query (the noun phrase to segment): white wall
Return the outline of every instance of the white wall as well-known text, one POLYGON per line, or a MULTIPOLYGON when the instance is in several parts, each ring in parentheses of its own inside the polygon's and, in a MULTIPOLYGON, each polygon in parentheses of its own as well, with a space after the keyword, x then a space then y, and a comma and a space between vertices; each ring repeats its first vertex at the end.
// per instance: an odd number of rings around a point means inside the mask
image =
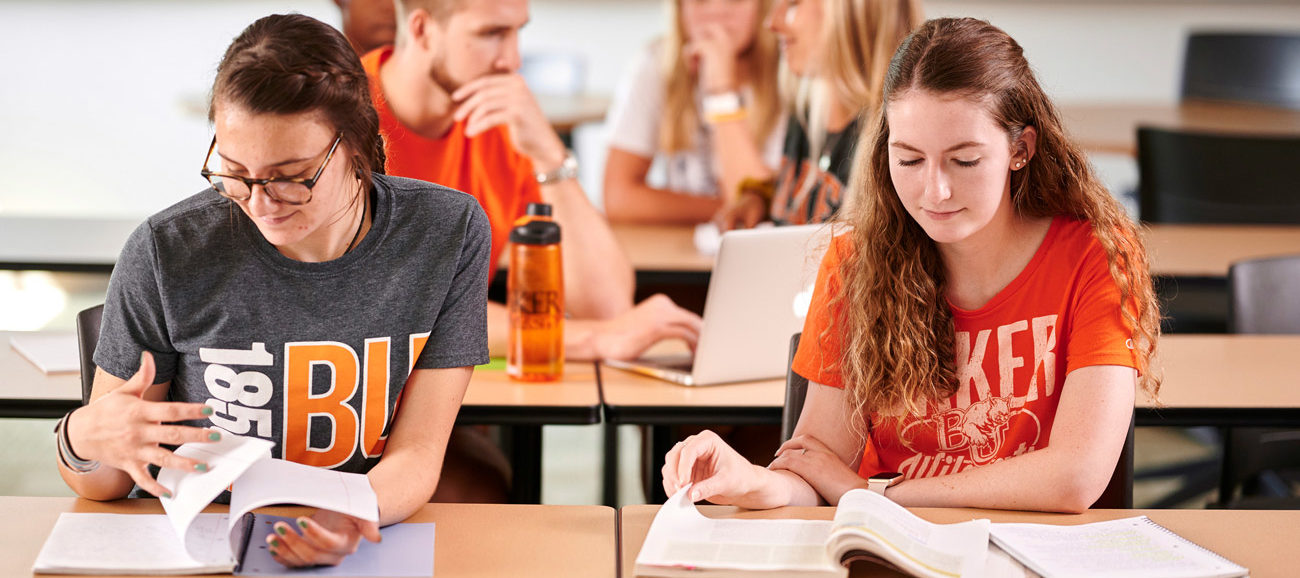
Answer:
MULTIPOLYGON (((299 11, 336 24, 338 16, 329 0, 225 0, 214 2, 67 0, 0 0, 0 107, 0 213, 145 216, 198 190, 204 184, 196 174, 211 133, 205 118, 206 97, 215 66, 229 40, 255 18, 272 12, 299 11)), ((1194 1, 1045 3, 1007 0, 968 1, 950 0, 928 3, 929 15, 970 15, 988 18, 1023 43, 1045 86, 1061 101, 1173 101, 1176 97, 1183 35, 1195 27, 1232 27, 1300 30, 1300 3, 1198 2, 1194 1)), ((660 0, 534 0, 532 19, 523 36, 524 51, 580 51, 588 56, 588 91, 611 94, 630 56, 663 28, 664 18, 660 0)))

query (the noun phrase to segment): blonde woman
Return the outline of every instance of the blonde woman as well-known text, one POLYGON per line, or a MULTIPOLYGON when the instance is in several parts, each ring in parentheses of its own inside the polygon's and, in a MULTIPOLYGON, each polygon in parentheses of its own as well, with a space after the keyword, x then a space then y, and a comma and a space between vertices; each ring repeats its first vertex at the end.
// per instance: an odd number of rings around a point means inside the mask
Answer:
POLYGON ((693 498, 757 508, 836 501, 851 488, 870 488, 903 505, 1081 512, 1101 496, 1115 466, 1131 420, 1136 386, 1157 394, 1160 380, 1148 368, 1159 336, 1159 316, 1145 251, 1136 227, 1093 173, 1082 150, 1067 138, 1056 109, 1035 79, 1019 45, 998 28, 973 18, 928 21, 903 43, 891 65, 873 130, 863 138, 851 189, 861 197, 850 218, 853 230, 837 237, 827 252, 793 369, 811 381, 795 434, 768 467, 750 465, 709 431, 685 440, 666 455, 664 485, 669 494, 690 483, 693 498))
POLYGON ((768 27, 777 35, 783 50, 783 59, 792 78, 792 112, 789 117, 779 170, 750 172, 741 193, 720 212, 716 220, 722 229, 749 227, 769 218, 779 224, 799 224, 824 222, 835 216, 846 202, 842 189, 849 180, 854 148, 864 118, 870 118, 878 108, 881 89, 890 57, 904 37, 923 20, 920 0, 776 0, 768 19, 768 27))
POLYGON ((611 136, 604 183, 606 216, 617 222, 698 223, 711 220, 746 175, 770 173, 779 161, 783 132, 779 119, 777 76, 778 52, 774 38, 761 27, 769 0, 669 0, 670 24, 668 35, 651 44, 632 67, 618 91, 608 119, 611 136), (652 185, 647 179, 656 158, 664 165, 665 183, 652 185))

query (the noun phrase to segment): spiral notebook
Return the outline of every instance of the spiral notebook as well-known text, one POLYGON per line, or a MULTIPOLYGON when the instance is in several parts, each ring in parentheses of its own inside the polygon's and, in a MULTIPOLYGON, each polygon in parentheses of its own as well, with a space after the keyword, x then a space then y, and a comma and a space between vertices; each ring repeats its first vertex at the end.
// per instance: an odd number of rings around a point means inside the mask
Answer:
POLYGON ((1065 577, 1148 578, 1232 578, 1249 575, 1248 570, 1188 540, 1144 516, 1071 526, 1059 525, 1000 523, 991 525, 990 538, 994 543, 1029 568, 1045 578, 1065 577))

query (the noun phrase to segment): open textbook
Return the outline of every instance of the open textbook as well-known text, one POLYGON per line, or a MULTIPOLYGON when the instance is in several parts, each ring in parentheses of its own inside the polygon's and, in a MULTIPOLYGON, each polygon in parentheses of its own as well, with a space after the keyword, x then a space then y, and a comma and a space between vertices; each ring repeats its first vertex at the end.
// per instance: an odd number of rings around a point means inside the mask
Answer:
POLYGON ((1007 578, 1035 577, 1110 578, 1232 578, 1249 575, 1247 570, 1185 539, 1143 516, 1077 525, 994 523, 981 519, 953 524, 934 524, 920 518, 881 495, 865 490, 851 490, 841 498, 832 521, 777 519, 714 519, 703 516, 686 496, 689 487, 679 491, 658 511, 635 563, 636 576, 664 577, 789 576, 802 577, 847 576, 849 562, 871 561, 916 577, 1007 578))
POLYGON ((989 555, 989 520, 976 520, 948 525, 928 523, 881 495, 864 490, 851 490, 841 498, 833 521, 716 519, 704 517, 686 496, 689 486, 674 494, 657 513, 634 566, 637 576, 671 577, 686 576, 751 576, 760 575, 802 577, 847 576, 846 562, 867 559, 890 565, 910 575, 929 578, 1022 575, 1019 565, 1003 555, 989 555))
POLYGON ((378 521, 377 498, 365 475, 333 471, 271 458, 272 442, 225 433, 220 442, 182 445, 175 453, 206 462, 210 470, 204 473, 162 469, 157 480, 172 491, 173 497, 160 499, 166 515, 62 513, 37 558, 33 571, 39 573, 84 574, 187 574, 228 573, 238 570, 248 550, 260 548, 265 534, 253 536, 259 524, 253 509, 274 504, 295 504, 329 510, 370 521, 378 521), (201 514, 202 510, 227 488, 231 487, 229 514, 201 514))

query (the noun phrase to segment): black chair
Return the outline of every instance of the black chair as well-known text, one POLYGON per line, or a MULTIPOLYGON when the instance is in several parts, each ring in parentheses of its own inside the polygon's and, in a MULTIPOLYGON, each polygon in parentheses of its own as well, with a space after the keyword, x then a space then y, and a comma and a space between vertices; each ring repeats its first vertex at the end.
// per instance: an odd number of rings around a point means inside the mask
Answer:
POLYGON ((1300 109, 1300 33, 1253 33, 1204 31, 1190 34, 1186 43, 1181 93, 1183 98, 1235 102, 1300 109))
POLYGON ((93 356, 99 337, 103 307, 102 303, 84 310, 78 313, 76 320, 80 359, 80 371, 82 390, 82 405, 89 404, 96 367, 93 361, 93 356))
MULTIPOLYGON (((1103 493, 1092 506, 1093 509, 1129 509, 1133 507, 1133 498, 1132 493, 1134 472, 1133 468, 1134 454, 1134 421, 1131 419, 1122 451, 1109 483, 1103 493)), ((792 436, 803 406, 808 386, 807 379, 788 369, 786 379, 786 394, 782 417, 782 440, 788 440, 792 436)), ((791 339, 789 360, 792 362, 802 334, 796 332, 791 339)))
MULTIPOLYGON (((1224 507, 1243 507, 1253 509, 1275 508, 1300 509, 1300 498, 1292 489, 1300 476, 1300 430, 1265 428, 1229 428, 1225 434, 1225 449, 1218 505, 1224 507)), ((1230 328, 1233 333, 1256 334, 1300 334, 1300 255, 1236 262, 1229 269, 1230 328)))
POLYGON ((1151 223, 1288 224, 1300 223, 1300 171, 1295 169, 1300 162, 1300 136, 1227 135, 1138 127, 1139 205, 1142 220, 1151 223))

